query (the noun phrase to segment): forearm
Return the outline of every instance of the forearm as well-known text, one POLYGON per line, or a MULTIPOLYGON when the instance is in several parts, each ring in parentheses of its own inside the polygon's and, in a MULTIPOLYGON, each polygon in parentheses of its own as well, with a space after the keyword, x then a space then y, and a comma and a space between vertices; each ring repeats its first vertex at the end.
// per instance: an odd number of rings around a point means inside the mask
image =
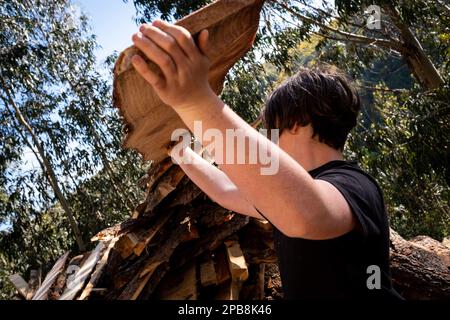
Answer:
MULTIPOLYGON (((163 73, 157 73, 151 70, 143 58, 138 55, 133 56, 132 62, 137 71, 147 80, 164 103, 173 107, 184 122, 204 145, 208 142, 201 134, 197 134, 193 122, 200 119, 204 131, 211 129, 225 138, 227 129, 240 130, 245 137, 243 150, 237 150, 237 146, 230 147, 227 140, 217 149, 224 155, 238 151, 244 154, 244 164, 234 161, 222 163, 221 168, 234 184, 245 199, 255 206, 279 229, 285 233, 295 236, 306 236, 323 227, 323 222, 326 218, 330 226, 340 220, 340 215, 336 213, 332 220, 330 212, 335 212, 335 196, 330 198, 327 194, 329 190, 319 186, 302 166, 276 145, 255 130, 228 107, 212 92, 208 82, 208 75, 211 65, 206 55, 208 32, 202 31, 198 37, 198 47, 193 38, 186 29, 160 21, 156 21, 151 25, 143 25, 133 37, 133 42, 146 56, 160 67, 163 73), (261 155, 270 155, 269 164, 277 166, 271 176, 262 174, 266 165, 261 155), (257 156, 249 149, 255 145, 257 149, 257 156)), ((216 162, 219 155, 215 155, 216 162)))
POLYGON ((182 157, 175 152, 170 153, 172 156, 191 180, 215 202, 224 207, 235 212, 258 218, 262 218, 244 197, 243 198, 235 184, 230 180, 224 172, 203 158, 189 147, 187 146, 182 148, 182 157))
MULTIPOLYGON (((289 228, 297 228, 301 225, 306 227, 318 220, 313 215, 324 211, 320 201, 320 197, 314 185, 314 181, 304 168, 294 160, 276 145, 255 130, 235 113, 219 99, 213 96, 204 98, 203 103, 190 107, 177 108, 176 111, 187 126, 195 135, 194 121, 201 120, 203 133, 209 129, 218 129, 225 138, 227 129, 240 129, 247 138, 247 143, 244 151, 246 159, 245 164, 225 163, 221 164, 221 168, 246 198, 262 212, 280 229, 290 232, 289 228), (260 154, 266 154, 270 152, 274 160, 278 162, 278 170, 276 174, 270 175, 262 175, 261 170, 266 165, 261 162, 260 154), (252 143, 257 145, 259 154, 256 163, 249 163, 249 147, 252 143)), ((237 145, 231 149, 224 140, 222 154, 224 155, 228 152, 237 152, 237 145)), ((196 136, 205 145, 211 141, 204 141, 202 136, 196 136)))

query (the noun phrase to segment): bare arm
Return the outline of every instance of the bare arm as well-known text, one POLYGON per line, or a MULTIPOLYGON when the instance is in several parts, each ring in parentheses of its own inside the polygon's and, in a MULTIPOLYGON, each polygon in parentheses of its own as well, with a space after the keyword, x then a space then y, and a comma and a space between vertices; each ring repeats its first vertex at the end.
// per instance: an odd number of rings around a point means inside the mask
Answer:
MULTIPOLYGON (((271 153, 272 157, 277 159, 278 169, 274 175, 262 175, 261 170, 265 165, 259 156, 255 164, 247 162, 243 164, 235 163, 223 164, 222 169, 246 199, 258 208, 280 231, 289 236, 313 239, 324 239, 336 237, 346 233, 355 227, 355 219, 347 202, 337 189, 329 183, 313 179, 303 167, 275 144, 255 130, 228 107, 215 95, 208 83, 209 60, 204 53, 207 41, 207 33, 202 32, 199 37, 199 49, 195 44, 189 32, 181 27, 158 21, 153 26, 145 25, 141 27, 141 33, 134 34, 133 39, 136 46, 161 68, 163 74, 157 74, 151 71, 141 57, 135 55, 132 60, 134 67, 153 87, 160 98, 174 109, 189 128, 194 132, 194 121, 202 120, 203 130, 212 129, 217 130, 225 137, 227 129, 240 130, 250 143, 245 146, 245 154, 247 158, 251 155, 249 145, 256 145, 263 154, 271 153)), ((223 143, 223 154, 232 151, 229 145, 223 143)), ((205 143, 202 136, 197 136, 199 140, 205 143)))
MULTIPOLYGON (((178 145, 182 148, 181 155, 177 152, 171 152, 170 155, 180 166, 183 170, 194 183, 214 201, 223 207, 232 211, 257 218, 263 218, 243 196, 237 187, 227 176, 224 172, 203 158, 188 146, 185 146, 181 143, 178 145)), ((171 151, 179 151, 173 149, 171 151)))

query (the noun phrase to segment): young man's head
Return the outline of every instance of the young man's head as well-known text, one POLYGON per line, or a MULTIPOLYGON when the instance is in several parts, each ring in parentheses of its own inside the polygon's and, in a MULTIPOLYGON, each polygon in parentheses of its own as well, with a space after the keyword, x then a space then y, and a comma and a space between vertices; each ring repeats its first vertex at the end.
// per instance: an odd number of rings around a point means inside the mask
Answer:
POLYGON ((296 131, 299 129, 309 133, 310 138, 325 144, 337 150, 342 151, 349 132, 356 124, 357 118, 361 105, 359 96, 346 77, 335 68, 303 69, 285 81, 270 94, 261 115, 267 129, 279 129, 280 143, 283 138, 283 133, 296 131))

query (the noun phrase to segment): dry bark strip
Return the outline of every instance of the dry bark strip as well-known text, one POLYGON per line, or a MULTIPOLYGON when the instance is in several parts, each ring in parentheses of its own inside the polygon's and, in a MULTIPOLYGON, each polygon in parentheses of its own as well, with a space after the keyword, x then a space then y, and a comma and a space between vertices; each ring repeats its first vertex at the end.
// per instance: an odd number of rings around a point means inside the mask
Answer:
POLYGON ((90 275, 95 266, 97 262, 101 257, 101 254, 105 246, 104 242, 99 242, 95 248, 81 267, 75 274, 73 279, 67 287, 63 294, 60 296, 59 300, 73 300, 78 293, 83 287, 85 282, 90 275))
POLYGON ((18 274, 14 274, 9 277, 10 282, 11 282, 18 292, 23 298, 27 299, 28 289, 29 291, 28 283, 18 274))
POLYGON ((52 268, 48 273, 45 278, 42 284, 37 290, 32 299, 33 300, 46 300, 48 296, 48 293, 51 287, 54 283, 57 278, 63 270, 70 252, 66 252, 58 259, 52 268))
POLYGON ((98 262, 93 273, 92 274, 90 279, 87 285, 86 285, 78 299, 79 300, 84 300, 88 298, 100 279, 103 274, 104 270, 109 258, 109 255, 116 242, 118 241, 118 237, 109 241, 101 259, 98 262))

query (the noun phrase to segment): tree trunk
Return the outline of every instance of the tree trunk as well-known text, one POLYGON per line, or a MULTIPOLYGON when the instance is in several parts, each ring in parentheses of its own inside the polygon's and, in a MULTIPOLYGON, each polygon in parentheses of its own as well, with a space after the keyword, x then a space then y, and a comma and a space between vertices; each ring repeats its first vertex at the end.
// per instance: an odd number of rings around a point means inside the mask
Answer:
POLYGON ((25 129, 29 133, 41 159, 40 159, 47 178, 53 190, 63 209, 66 214, 80 251, 85 251, 86 248, 76 221, 67 199, 66 198, 60 188, 58 180, 51 164, 45 153, 45 151, 39 139, 30 125, 14 101, 10 92, 2 79, 2 84, 4 91, 7 95, 8 101, 4 100, 6 109, 8 108, 7 103, 10 103, 15 112, 14 114, 17 120, 25 129))
POLYGON ((402 238, 398 233, 391 229, 390 234, 391 249, 390 252, 391 270, 394 287, 404 298, 413 300, 422 299, 428 300, 435 299, 450 299, 450 249, 440 242, 429 237, 419 236, 409 241, 402 238))
POLYGON ((309 17, 298 12, 286 4, 277 0, 273 0, 280 6, 304 22, 313 24, 336 36, 330 36, 317 31, 317 34, 323 37, 340 41, 353 43, 356 45, 374 45, 383 50, 393 50, 399 52, 405 60, 414 76, 421 85, 426 89, 431 89, 439 87, 444 82, 438 71, 409 27, 403 22, 396 9, 391 3, 383 7, 390 17, 400 33, 403 41, 396 41, 391 39, 379 38, 374 38, 353 33, 343 31, 309 17))
POLYGON ((109 177, 113 187, 120 197, 123 203, 131 212, 134 208, 133 203, 123 188, 121 183, 117 181, 116 177, 105 152, 105 149, 102 142, 101 138, 96 131, 90 119, 86 118, 86 121, 91 131, 91 133, 94 137, 94 144, 101 157, 103 165, 109 177))
POLYGON ((400 32, 405 50, 401 52, 411 71, 420 84, 427 89, 433 89, 438 87, 444 83, 443 79, 428 56, 425 52, 420 43, 409 27, 403 22, 396 8, 391 3, 385 8, 393 22, 400 32))

